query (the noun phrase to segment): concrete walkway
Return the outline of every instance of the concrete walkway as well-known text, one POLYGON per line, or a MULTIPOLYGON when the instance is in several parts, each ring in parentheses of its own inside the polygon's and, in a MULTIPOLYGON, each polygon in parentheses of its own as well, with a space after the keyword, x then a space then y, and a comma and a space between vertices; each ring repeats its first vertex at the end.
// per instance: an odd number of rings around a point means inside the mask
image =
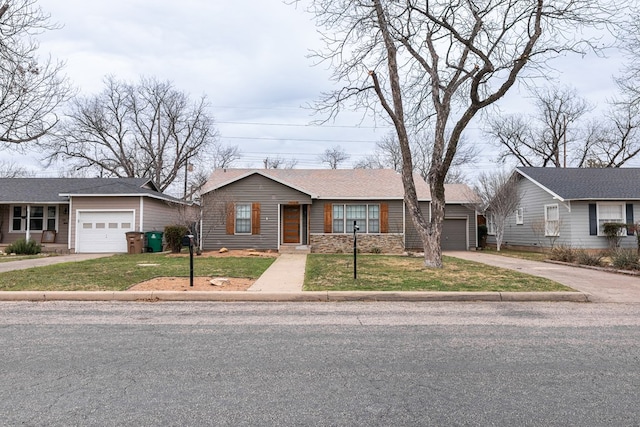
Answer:
POLYGON ((281 254, 274 262, 258 279, 247 291, 270 292, 301 292, 304 280, 306 261, 306 254, 281 254))
POLYGON ((448 252, 444 254, 463 259, 482 263, 493 266, 505 268, 536 276, 547 278, 589 295, 589 300, 593 302, 634 303, 640 303, 640 277, 577 267, 522 259, 492 254, 480 251, 448 252))

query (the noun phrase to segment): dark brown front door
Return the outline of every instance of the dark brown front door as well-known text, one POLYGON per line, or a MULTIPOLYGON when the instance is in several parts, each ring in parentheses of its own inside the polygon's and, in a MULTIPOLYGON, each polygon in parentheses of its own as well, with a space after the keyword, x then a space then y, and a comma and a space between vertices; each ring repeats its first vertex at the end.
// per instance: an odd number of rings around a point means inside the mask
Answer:
POLYGON ((300 243, 300 205, 287 205, 283 207, 283 243, 300 243))

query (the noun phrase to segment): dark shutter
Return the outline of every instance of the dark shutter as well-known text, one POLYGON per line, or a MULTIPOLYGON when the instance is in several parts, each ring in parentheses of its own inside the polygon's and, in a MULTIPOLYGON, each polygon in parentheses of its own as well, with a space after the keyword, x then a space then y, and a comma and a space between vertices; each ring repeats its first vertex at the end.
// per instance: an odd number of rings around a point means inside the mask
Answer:
POLYGON ((332 204, 330 203, 325 203, 324 208, 324 233, 331 233, 332 231, 332 204))
POLYGON ((231 235, 235 234, 235 207, 234 203, 227 203, 226 206, 226 234, 231 235))
POLYGON ((386 203, 381 203, 380 206, 380 233, 388 233, 389 231, 389 220, 388 218, 389 214, 388 209, 388 204, 386 203))
POLYGON ((588 206, 589 210, 589 234, 592 235, 597 235, 597 213, 596 204, 591 202, 588 206))
POLYGON ((632 203, 628 203, 627 205, 626 203, 626 217, 627 231, 627 235, 630 236, 634 234, 633 226, 634 226, 633 204, 632 203))
POLYGON ((259 235, 260 233, 260 203, 253 203, 252 206, 252 215, 251 234, 255 235, 259 235))

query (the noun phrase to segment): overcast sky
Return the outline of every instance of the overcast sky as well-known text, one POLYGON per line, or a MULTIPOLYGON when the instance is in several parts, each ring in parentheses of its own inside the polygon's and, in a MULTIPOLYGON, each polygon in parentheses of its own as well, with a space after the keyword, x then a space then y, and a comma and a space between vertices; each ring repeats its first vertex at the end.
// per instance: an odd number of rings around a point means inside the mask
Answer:
MULTIPOLYGON (((322 91, 330 88, 329 73, 324 66, 314 66, 306 56, 311 48, 318 46, 319 39, 309 14, 279 0, 247 0, 237 1, 185 0, 180 1, 116 0, 101 2, 82 0, 41 0, 39 5, 64 27, 41 36, 41 52, 66 62, 66 74, 82 94, 93 94, 102 90, 104 76, 110 74, 121 80, 136 81, 142 75, 172 81, 177 89, 187 92, 195 99, 204 93, 208 98, 223 142, 239 146, 244 155, 236 165, 261 167, 264 157, 277 155, 298 160, 298 167, 323 167, 316 158, 325 149, 339 144, 353 157, 347 166, 373 151, 376 141, 389 132, 389 128, 374 128, 372 122, 366 121, 361 125, 362 112, 342 114, 337 123, 321 127, 308 125, 314 118, 309 109, 303 107, 317 99, 322 91)), ((560 79, 573 85, 592 102, 603 102, 612 89, 611 77, 619 67, 606 59, 572 57, 557 63, 560 79)), ((494 168, 490 154, 497 152, 482 141, 483 157, 470 171, 494 168)), ((528 102, 515 92, 501 105, 511 111, 527 108, 528 102)), ((36 165, 36 155, 19 157, 20 161, 36 165)), ((474 123, 470 130, 477 129, 479 125, 474 123)))

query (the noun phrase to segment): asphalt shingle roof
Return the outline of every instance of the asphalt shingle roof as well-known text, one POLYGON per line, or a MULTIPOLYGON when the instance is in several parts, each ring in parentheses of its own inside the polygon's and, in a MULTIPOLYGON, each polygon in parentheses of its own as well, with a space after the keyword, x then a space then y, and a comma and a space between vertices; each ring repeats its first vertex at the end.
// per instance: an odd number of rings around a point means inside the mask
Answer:
POLYGON ((517 171, 559 196, 565 200, 625 200, 640 199, 640 168, 553 168, 531 167, 518 167, 517 171))
POLYGON ((69 201, 67 195, 78 196, 98 195, 105 196, 130 195, 145 195, 170 200, 174 199, 155 190, 148 179, 144 178, 0 178, 0 202, 9 203, 57 203, 69 201))
MULTIPOLYGON (((401 175, 392 169, 225 169, 215 170, 202 191, 205 193, 220 188, 252 174, 258 173, 283 184, 308 194, 313 198, 330 199, 404 199, 404 190, 401 175)), ((469 187, 463 184, 445 185, 447 201, 460 202, 471 199, 469 187)), ((422 180, 417 174, 414 179, 419 200, 427 201, 431 198, 428 184, 422 180)))

